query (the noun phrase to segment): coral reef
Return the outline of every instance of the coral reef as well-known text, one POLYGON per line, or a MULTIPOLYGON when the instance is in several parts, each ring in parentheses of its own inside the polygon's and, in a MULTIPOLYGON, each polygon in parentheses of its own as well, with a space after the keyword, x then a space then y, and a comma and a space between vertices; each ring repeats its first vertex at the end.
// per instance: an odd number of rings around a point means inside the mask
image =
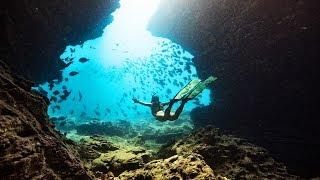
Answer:
POLYGON ((231 179, 297 179, 297 177, 287 173, 286 167, 282 164, 275 161, 268 153, 265 149, 256 146, 247 142, 243 139, 237 138, 230 135, 224 135, 216 128, 209 126, 198 131, 175 142, 162 147, 158 154, 159 157, 165 158, 176 154, 195 153, 200 154, 204 160, 214 171, 214 172, 231 179))
POLYGON ((65 143, 63 138, 53 127, 48 121, 48 117, 46 113, 48 100, 41 96, 29 91, 33 83, 13 74, 5 63, 0 60, 0 123, 0 177, 6 179, 64 179, 68 178, 85 179, 91 179, 81 162, 74 154, 71 148, 65 143))

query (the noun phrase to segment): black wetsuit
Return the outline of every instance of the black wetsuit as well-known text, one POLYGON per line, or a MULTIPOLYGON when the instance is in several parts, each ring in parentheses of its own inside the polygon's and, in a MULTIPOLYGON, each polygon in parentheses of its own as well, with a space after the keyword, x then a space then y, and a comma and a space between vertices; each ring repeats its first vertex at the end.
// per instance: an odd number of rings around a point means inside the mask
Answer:
POLYGON ((161 111, 162 109, 163 111, 163 107, 162 103, 158 102, 152 102, 151 108, 152 114, 152 115, 156 117, 157 112, 161 111))

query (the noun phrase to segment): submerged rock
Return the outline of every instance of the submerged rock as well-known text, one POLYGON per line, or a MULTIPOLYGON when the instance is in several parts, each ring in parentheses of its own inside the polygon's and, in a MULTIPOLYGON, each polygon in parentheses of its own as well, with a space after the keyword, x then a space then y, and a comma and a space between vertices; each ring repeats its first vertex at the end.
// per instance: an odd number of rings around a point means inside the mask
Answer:
POLYGON ((288 174, 285 166, 281 163, 275 161, 265 149, 256 146, 245 141, 245 140, 228 135, 224 135, 216 128, 209 126, 187 136, 182 139, 165 146, 159 151, 159 157, 165 158, 176 154, 195 153, 202 155, 205 161, 215 172, 228 178, 235 179, 298 179, 298 177, 288 174))
POLYGON ((142 168, 130 171, 127 171, 119 175, 118 179, 160 179, 164 180, 175 179, 227 179, 219 176, 215 176, 212 169, 206 164, 201 155, 195 154, 186 154, 182 155, 175 155, 169 158, 165 159, 161 159, 152 161, 148 163, 142 168))
POLYGON ((147 158, 151 156, 145 149, 129 150, 123 149, 119 149, 121 150, 112 151, 108 153, 104 153, 98 158, 92 161, 92 165, 90 169, 95 172, 99 171, 105 173, 109 172, 110 171, 116 176, 117 176, 124 171, 137 169, 143 166, 149 158, 147 158))
POLYGON ((98 136, 94 136, 96 137, 91 137, 87 139, 81 139, 78 145, 77 149, 81 159, 88 162, 89 161, 91 161, 99 157, 101 153, 106 153, 110 151, 118 150, 119 148, 117 147, 113 144, 102 137, 98 136))

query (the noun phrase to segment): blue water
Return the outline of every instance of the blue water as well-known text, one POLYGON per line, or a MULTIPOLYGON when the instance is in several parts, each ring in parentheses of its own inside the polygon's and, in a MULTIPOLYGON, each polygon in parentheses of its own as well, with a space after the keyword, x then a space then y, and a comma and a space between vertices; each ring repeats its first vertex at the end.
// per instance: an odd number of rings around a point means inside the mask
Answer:
MULTIPOLYGON (((84 122, 91 118, 101 119, 103 121, 112 121, 122 119, 133 121, 152 118, 150 109, 133 103, 131 98, 135 97, 141 100, 149 102, 153 93, 157 94, 162 102, 167 102, 185 85, 192 79, 198 78, 197 73, 192 60, 194 55, 184 50, 182 46, 164 38, 152 36, 146 29, 149 20, 155 11, 160 0, 120 0, 120 7, 112 14, 114 18, 113 22, 105 28, 102 36, 96 39, 86 41, 82 44, 74 46, 67 46, 64 53, 60 57, 63 62, 71 64, 62 71, 63 81, 55 80, 53 85, 48 82, 34 88, 38 90, 42 89, 47 92, 47 96, 50 100, 50 105, 48 109, 48 113, 50 117, 56 117, 63 116, 75 119, 79 122, 84 122)), ((183 112, 189 112, 194 108, 198 106, 204 106, 210 104, 210 90, 205 89, 196 99, 188 102, 183 112)))

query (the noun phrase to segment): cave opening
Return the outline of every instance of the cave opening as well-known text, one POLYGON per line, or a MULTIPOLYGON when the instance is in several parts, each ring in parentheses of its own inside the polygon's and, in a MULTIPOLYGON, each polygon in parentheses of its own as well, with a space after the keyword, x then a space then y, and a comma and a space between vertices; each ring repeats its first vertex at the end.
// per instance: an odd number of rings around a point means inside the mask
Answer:
MULTIPOLYGON (((198 77, 193 61, 193 55, 185 50, 182 46, 173 42, 169 39, 153 36, 147 29, 148 21, 156 11, 159 0, 120 0, 120 7, 112 14, 113 22, 106 27, 101 37, 86 41, 82 44, 67 46, 60 59, 69 66, 62 70, 62 80, 58 79, 38 85, 34 89, 47 96, 50 101, 48 114, 59 130, 66 132, 72 131, 74 127, 92 123, 126 122, 140 124, 147 124, 148 126, 168 124, 172 127, 176 125, 179 126, 187 124, 188 128, 184 127, 185 131, 193 129, 193 125, 189 115, 190 111, 196 107, 209 105, 211 102, 209 89, 205 89, 198 97, 186 104, 181 118, 176 122, 157 122, 152 116, 149 108, 134 104, 131 98, 136 98, 149 103, 152 95, 156 93, 161 102, 168 102, 182 88, 191 80, 198 77)), ((178 104, 173 107, 177 109, 178 104)), ((98 133, 95 128, 94 133, 98 133)))

